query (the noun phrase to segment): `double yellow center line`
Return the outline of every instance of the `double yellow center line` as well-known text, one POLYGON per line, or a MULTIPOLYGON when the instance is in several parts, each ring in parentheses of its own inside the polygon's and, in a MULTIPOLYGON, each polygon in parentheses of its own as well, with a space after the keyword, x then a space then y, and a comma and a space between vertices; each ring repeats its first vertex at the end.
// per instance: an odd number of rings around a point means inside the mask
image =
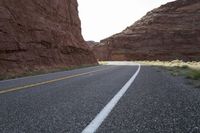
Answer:
POLYGON ((59 81, 68 79, 81 76, 86 75, 97 72, 101 71, 112 68, 110 67, 108 68, 106 68, 98 70, 88 72, 72 75, 63 77, 51 80, 41 82, 37 83, 35 83, 23 86, 11 88, 9 88, 5 90, 1 90, 0 93, 0 94, 4 94, 7 93, 21 90, 34 87, 47 84, 50 83, 56 82, 59 81))

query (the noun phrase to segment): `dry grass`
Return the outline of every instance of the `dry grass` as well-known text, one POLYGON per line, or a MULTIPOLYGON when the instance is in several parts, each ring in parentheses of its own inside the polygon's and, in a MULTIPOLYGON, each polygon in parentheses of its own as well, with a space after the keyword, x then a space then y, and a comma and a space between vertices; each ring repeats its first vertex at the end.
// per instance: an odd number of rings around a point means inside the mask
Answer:
POLYGON ((200 62, 193 61, 189 62, 185 62, 180 60, 176 60, 172 61, 137 61, 140 63, 144 65, 147 65, 161 67, 166 69, 170 71, 170 73, 174 76, 184 76, 189 79, 193 80, 193 85, 194 83, 196 87, 200 87, 200 62))
POLYGON ((99 61, 98 63, 101 65, 107 65, 109 63, 106 61, 99 61))
POLYGON ((172 67, 188 68, 188 67, 195 70, 200 70, 200 62, 193 61, 191 62, 185 62, 181 60, 166 61, 162 61, 156 60, 158 61, 138 61, 139 63, 148 65, 157 66, 172 67))

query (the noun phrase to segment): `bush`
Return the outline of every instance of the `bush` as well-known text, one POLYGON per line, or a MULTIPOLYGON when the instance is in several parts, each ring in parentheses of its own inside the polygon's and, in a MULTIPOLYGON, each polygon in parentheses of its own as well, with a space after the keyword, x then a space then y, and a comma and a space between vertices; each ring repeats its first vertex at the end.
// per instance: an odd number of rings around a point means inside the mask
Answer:
POLYGON ((196 70, 191 70, 188 74, 188 76, 187 77, 191 79, 198 80, 200 79, 200 71, 196 70))

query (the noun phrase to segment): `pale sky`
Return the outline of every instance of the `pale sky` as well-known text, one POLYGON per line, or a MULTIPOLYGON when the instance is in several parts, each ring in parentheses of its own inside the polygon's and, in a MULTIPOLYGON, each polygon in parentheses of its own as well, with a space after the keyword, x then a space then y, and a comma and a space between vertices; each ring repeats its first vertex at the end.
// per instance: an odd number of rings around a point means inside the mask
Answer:
POLYGON ((120 32, 126 28, 126 27, 131 25, 136 21, 146 14, 149 11, 160 6, 161 5, 174 0, 78 0, 79 6, 79 16, 81 20, 82 34, 85 40, 90 40, 99 41, 112 35, 120 32))

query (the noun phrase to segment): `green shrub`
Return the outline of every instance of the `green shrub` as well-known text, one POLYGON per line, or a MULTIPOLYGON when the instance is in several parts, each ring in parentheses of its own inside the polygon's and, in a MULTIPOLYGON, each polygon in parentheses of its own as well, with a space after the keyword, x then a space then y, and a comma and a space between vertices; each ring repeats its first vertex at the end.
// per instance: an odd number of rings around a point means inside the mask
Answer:
POLYGON ((189 70, 187 77, 191 79, 198 80, 200 79, 200 71, 196 70, 191 70, 190 72, 189 70))

